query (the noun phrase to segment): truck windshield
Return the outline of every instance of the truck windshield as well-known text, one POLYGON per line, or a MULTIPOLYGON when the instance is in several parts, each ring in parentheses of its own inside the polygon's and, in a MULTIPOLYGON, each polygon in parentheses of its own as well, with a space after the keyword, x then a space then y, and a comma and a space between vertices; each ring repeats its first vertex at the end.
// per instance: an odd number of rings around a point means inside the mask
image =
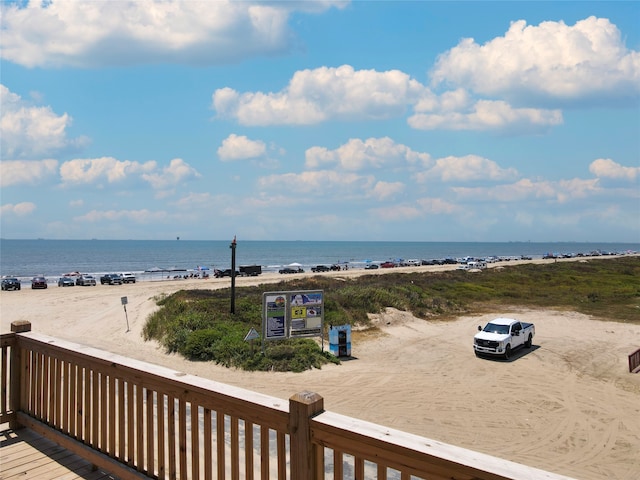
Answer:
POLYGON ((509 326, 507 325, 499 325, 491 323, 489 323, 484 327, 483 331, 492 333, 503 334, 508 334, 509 332, 509 326))

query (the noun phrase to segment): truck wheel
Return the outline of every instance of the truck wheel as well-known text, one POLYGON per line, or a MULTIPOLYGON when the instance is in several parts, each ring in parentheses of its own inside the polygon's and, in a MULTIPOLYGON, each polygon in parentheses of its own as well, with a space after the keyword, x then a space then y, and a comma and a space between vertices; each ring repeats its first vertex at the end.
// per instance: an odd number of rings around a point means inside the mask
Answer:
POLYGON ((510 345, 507 345, 505 349, 504 358, 506 360, 510 359, 511 353, 511 349, 510 345))
POLYGON ((532 336, 533 335, 529 334, 528 339, 525 343, 525 347, 527 348, 531 348, 532 344, 532 336))

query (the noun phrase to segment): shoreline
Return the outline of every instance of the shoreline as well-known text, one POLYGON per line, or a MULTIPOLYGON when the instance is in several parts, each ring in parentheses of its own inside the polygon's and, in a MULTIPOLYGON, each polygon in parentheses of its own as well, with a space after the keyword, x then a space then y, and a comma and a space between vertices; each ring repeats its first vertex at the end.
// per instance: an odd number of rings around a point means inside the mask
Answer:
MULTIPOLYGON (((464 258, 450 259, 448 263, 437 264, 431 263, 444 260, 420 260, 421 265, 401 265, 391 268, 366 269, 367 262, 342 262, 334 265, 342 266, 340 270, 327 272, 312 272, 311 268, 317 266, 302 264, 304 272, 293 274, 280 274, 278 270, 289 265, 269 266, 262 266, 262 273, 256 277, 240 275, 236 276, 236 282, 254 278, 268 278, 269 282, 274 281, 272 276, 277 276, 284 280, 300 275, 342 275, 347 276, 401 272, 421 272, 457 269, 464 265, 464 261, 485 260, 481 258, 468 257, 464 258), (451 263, 454 259, 458 263, 451 263)), ((216 278, 214 275, 215 269, 206 268, 205 270, 189 269, 153 271, 126 271, 133 273, 136 277, 136 283, 143 282, 151 282, 192 281, 229 280, 229 277, 216 278)), ((638 256, 640 252, 634 252, 599 254, 601 255, 579 254, 573 256, 546 258, 540 255, 536 256, 530 256, 524 259, 508 256, 497 256, 487 257, 486 267, 491 268, 528 263, 551 263, 561 261, 579 261, 583 260, 616 258, 622 256, 638 256)), ((30 275, 3 275, 2 278, 16 278, 20 281, 22 289, 30 287, 32 277, 44 276, 49 287, 57 287, 58 279, 64 277, 74 278, 80 274, 91 275, 95 278, 98 285, 100 284, 100 276, 110 273, 122 273, 111 271, 102 271, 98 272, 73 272, 76 276, 69 273, 62 273, 58 275, 44 275, 37 273, 30 275)), ((380 261, 371 262, 378 265, 380 261)))

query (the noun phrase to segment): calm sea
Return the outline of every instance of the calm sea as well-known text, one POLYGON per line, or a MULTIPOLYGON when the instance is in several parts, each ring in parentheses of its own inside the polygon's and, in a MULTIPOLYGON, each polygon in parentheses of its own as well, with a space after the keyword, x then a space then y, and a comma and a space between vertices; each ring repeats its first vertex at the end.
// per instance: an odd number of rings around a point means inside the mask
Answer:
MULTIPOLYGON (((53 281, 62 274, 73 271, 96 274, 111 272, 135 272, 140 280, 154 279, 149 270, 157 269, 178 270, 195 270, 199 267, 226 269, 231 266, 231 254, 230 241, 199 241, 177 240, 168 241, 108 240, 18 240, 0 239, 0 272, 2 276, 11 275, 27 279, 37 274, 43 274, 53 281)), ((264 271, 276 271, 283 266, 298 262, 305 270, 316 264, 349 263, 349 268, 361 268, 369 261, 378 262, 400 259, 429 259, 498 256, 517 256, 526 255, 537 259, 548 253, 588 253, 594 251, 617 252, 640 251, 640 244, 618 243, 540 243, 518 242, 496 243, 452 242, 350 242, 328 241, 238 241, 236 249, 236 265, 261 265, 264 271)))

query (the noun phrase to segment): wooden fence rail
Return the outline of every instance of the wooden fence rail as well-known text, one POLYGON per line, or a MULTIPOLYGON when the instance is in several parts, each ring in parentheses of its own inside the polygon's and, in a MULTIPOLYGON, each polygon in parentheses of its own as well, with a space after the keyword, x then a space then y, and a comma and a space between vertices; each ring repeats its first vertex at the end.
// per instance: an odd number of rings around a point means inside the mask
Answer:
POLYGON ((537 479, 560 480, 565 477, 326 411, 321 396, 312 392, 300 392, 286 401, 32 332, 28 322, 15 322, 12 326, 13 333, 1 335, 0 424, 8 423, 11 428, 28 427, 123 479, 249 479, 308 480, 353 478, 386 480, 433 479, 537 479))
POLYGON ((640 348, 628 356, 629 370, 629 372, 636 373, 640 373, 640 348))

